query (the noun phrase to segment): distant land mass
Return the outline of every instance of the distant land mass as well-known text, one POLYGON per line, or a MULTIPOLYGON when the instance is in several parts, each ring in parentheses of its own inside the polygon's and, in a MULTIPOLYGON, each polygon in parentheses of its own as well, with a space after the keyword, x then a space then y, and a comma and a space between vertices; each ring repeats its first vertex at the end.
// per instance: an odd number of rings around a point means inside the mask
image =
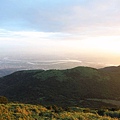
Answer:
POLYGON ((24 57, 22 58, 18 58, 14 59, 16 58, 6 57, 1 57, 0 60, 0 77, 2 77, 17 71, 23 70, 40 69, 46 70, 53 69, 68 69, 73 68, 79 66, 86 66, 96 68, 102 68, 106 66, 112 65, 113 66, 112 64, 108 64, 94 61, 93 62, 87 61, 81 58, 82 59, 73 59, 65 58, 67 59, 62 58, 64 59, 56 58, 52 59, 51 57, 51 59, 47 59, 43 57, 43 59, 39 58, 33 59, 34 58, 29 58, 25 59, 24 57))
POLYGON ((0 69, 0 77, 2 77, 10 74, 14 72, 19 70, 19 67, 18 69, 16 68, 7 68, 3 69, 0 69))
MULTIPOLYGON (((85 67, 79 66, 81 67, 76 67, 71 69, 59 70, 28 70, 18 71, 6 76, 0 78, 0 96, 6 96, 9 100, 14 101, 25 103, 40 104, 45 105, 54 104, 62 106, 66 105, 70 106, 75 106, 92 107, 96 106, 98 107, 103 105, 102 101, 105 100, 112 100, 119 101, 120 99, 120 66, 116 67, 115 66, 102 68, 101 69, 97 69, 89 67, 85 67)), ((108 105, 108 103, 104 103, 106 105, 108 105)))

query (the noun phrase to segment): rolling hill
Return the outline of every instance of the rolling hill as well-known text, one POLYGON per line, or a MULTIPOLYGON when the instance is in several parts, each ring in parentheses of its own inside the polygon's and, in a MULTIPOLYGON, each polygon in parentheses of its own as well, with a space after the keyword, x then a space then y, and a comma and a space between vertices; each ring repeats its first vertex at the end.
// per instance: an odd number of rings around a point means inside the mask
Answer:
MULTIPOLYGON (((88 67, 78 67, 70 69, 62 70, 27 70, 15 72, 11 74, 4 77, 0 78, 0 95, 2 96, 6 96, 9 100, 13 101, 17 101, 25 103, 40 104, 44 105, 55 104, 65 106, 63 105, 74 106, 84 106, 88 104, 88 106, 92 106, 93 104, 92 102, 87 99, 106 99, 119 100, 120 98, 120 87, 119 89, 120 81, 120 68, 119 66, 117 67, 110 67, 99 69, 92 68, 88 67)), ((102 102, 97 103, 97 101, 94 102, 97 106, 102 105, 102 102)), ((108 104, 104 104, 104 105, 108 105, 109 106, 108 104)))

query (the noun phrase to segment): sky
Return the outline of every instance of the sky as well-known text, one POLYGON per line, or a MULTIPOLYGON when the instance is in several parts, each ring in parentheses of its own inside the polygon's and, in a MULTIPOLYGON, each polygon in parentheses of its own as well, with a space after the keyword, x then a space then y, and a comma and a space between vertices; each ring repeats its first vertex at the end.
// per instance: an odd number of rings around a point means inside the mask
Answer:
POLYGON ((61 59, 84 60, 90 62, 102 63, 114 65, 119 65, 120 63, 120 4, 120 0, 1 0, 0 3, 0 57, 5 56, 3 57, 10 56, 17 57, 24 56, 24 58, 35 57, 50 59, 61 59))

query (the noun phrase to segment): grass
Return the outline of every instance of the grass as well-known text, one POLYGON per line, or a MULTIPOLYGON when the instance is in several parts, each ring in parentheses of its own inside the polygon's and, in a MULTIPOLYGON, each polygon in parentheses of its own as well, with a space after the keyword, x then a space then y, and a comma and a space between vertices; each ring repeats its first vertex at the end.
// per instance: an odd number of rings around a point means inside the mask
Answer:
POLYGON ((0 120, 119 120, 119 118, 112 118, 115 114, 115 117, 120 114, 120 111, 117 112, 105 111, 105 116, 102 116, 98 115, 97 110, 91 110, 88 108, 81 108, 77 107, 71 108, 68 110, 63 109, 60 107, 55 106, 53 107, 44 107, 40 105, 22 104, 14 103, 11 103, 7 104, 0 104, 0 120))

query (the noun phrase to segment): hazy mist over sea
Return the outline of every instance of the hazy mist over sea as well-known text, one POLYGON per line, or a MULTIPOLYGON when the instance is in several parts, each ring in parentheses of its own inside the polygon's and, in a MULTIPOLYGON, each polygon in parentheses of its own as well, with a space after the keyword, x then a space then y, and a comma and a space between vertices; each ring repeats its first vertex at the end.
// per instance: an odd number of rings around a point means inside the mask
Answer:
POLYGON ((4 56, 0 57, 0 69, 13 69, 18 70, 35 69, 46 69, 44 70, 51 69, 66 69, 75 67, 80 66, 87 66, 97 68, 101 68, 107 66, 112 66, 116 64, 108 64, 108 62, 102 62, 96 59, 92 59, 88 58, 87 59, 86 61, 86 57, 82 57, 84 58, 77 56, 79 57, 67 57, 60 55, 62 56, 53 56, 55 55, 51 56, 47 55, 48 56, 42 55, 30 56, 29 54, 28 56, 22 55, 13 55, 9 56, 4 56))

